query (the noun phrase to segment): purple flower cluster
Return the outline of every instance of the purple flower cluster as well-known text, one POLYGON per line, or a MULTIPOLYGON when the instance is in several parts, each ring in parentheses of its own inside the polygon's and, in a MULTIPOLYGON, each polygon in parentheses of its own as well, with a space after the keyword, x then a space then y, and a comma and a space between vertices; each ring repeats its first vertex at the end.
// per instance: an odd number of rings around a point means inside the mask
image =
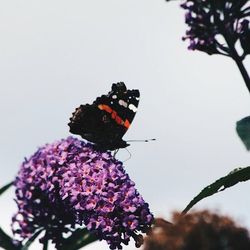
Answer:
POLYGON ((16 200, 18 207, 18 212, 13 218, 12 228, 15 234, 21 241, 27 239, 35 232, 42 229, 46 231, 46 239, 52 239, 57 247, 63 240, 63 234, 71 230, 76 226, 84 223, 89 230, 97 235, 97 238, 106 240, 111 249, 122 249, 121 243, 128 244, 131 237, 134 239, 138 248, 142 243, 142 236, 140 232, 147 233, 151 226, 153 217, 149 210, 148 205, 137 191, 134 184, 126 173, 121 162, 117 161, 109 152, 104 153, 94 150, 92 146, 72 137, 40 147, 37 152, 28 159, 24 160, 15 182, 16 190, 16 200))
POLYGON ((250 29, 249 25, 250 13, 250 0, 186 0, 181 6, 186 10, 185 21, 189 27, 185 37, 183 37, 184 40, 188 39, 190 42, 189 49, 202 51, 210 54, 221 54, 231 56, 230 47, 234 47, 239 40, 244 51, 241 58, 243 58, 250 53, 250 29))

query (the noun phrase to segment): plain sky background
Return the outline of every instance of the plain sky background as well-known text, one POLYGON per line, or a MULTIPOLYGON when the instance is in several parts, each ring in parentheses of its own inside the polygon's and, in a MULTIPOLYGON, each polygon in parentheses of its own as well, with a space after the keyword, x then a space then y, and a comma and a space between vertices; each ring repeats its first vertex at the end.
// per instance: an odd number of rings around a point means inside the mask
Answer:
MULTIPOLYGON (((209 56, 200 52, 191 52, 187 50, 187 44, 180 40, 185 31, 184 14, 177 1, 167 3, 163 0, 26 0, 22 1, 2 0, 0 4, 0 112, 1 116, 0 129, 0 162, 1 166, 0 185, 2 186, 14 178, 23 159, 35 152, 38 146, 68 136, 68 120, 75 108, 81 104, 90 103, 98 96, 108 92, 113 82, 124 81, 129 88, 138 88, 142 94, 138 112, 131 127, 123 139, 135 139, 156 138, 157 141, 150 143, 135 143, 128 148, 133 157, 124 163, 127 171, 155 215, 169 219, 171 211, 184 208, 190 200, 194 196, 205 186, 237 167, 246 166, 250 163, 250 156, 237 136, 235 130, 235 122, 250 114, 249 107, 250 101, 249 94, 234 62, 230 59, 219 56, 209 56)), ((250 227, 250 202, 249 193, 250 183, 244 183, 203 201, 195 207, 217 209, 224 213, 232 216, 242 224, 250 227)), ((12 214, 17 210, 13 200, 14 194, 12 190, 0 197, 0 224, 8 233, 12 214)), ((109 249, 105 242, 97 242, 83 249, 88 250, 109 249)), ((118 153, 118 159, 125 160, 129 155, 124 149, 118 153)), ((124 250, 136 249, 133 243, 124 250)), ((250 69, 249 57, 246 66, 250 69)), ((32 249, 41 249, 37 246, 32 249)))

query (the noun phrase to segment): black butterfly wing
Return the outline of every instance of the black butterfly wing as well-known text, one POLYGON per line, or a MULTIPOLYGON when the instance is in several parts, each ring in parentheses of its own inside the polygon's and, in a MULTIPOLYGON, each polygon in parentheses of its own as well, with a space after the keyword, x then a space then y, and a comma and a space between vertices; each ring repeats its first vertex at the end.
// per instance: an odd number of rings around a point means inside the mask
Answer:
POLYGON ((139 100, 140 96, 139 90, 135 89, 131 90, 127 89, 125 84, 122 82, 120 82, 112 85, 112 90, 106 95, 97 98, 94 103, 98 108, 105 111, 117 126, 117 133, 121 139, 126 132, 130 126, 134 118, 139 104, 139 100))
POLYGON ((71 133, 79 135, 83 138, 87 140, 96 144, 99 149, 105 150, 110 149, 112 150, 120 147, 124 147, 126 145, 122 145, 119 139, 120 138, 117 124, 113 122, 109 115, 104 111, 100 110, 96 105, 92 104, 93 105, 86 104, 81 106, 77 108, 70 119, 69 125, 71 133))
POLYGON ((103 133, 104 126, 102 121, 103 119, 102 114, 98 108, 94 105, 91 105, 88 104, 84 105, 80 105, 75 111, 70 119, 69 125, 71 133, 80 135, 83 138, 91 142, 96 143, 98 144, 101 137, 103 133))
POLYGON ((128 146, 126 142, 122 140, 123 135, 125 134, 131 123, 135 115, 139 102, 139 90, 127 90, 127 89, 124 83, 112 84, 112 90, 107 95, 103 95, 95 100, 92 105, 86 104, 77 108, 70 119, 69 127, 71 133, 81 135, 81 137, 91 142, 95 143, 98 148, 104 150, 112 150, 128 146))

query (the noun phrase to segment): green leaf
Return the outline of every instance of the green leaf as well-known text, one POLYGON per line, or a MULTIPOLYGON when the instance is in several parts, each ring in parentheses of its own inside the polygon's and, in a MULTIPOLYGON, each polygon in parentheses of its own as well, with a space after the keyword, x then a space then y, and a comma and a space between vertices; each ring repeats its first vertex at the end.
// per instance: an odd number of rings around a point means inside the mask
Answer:
POLYGON ((195 197, 193 199, 182 212, 184 214, 188 212, 193 206, 201 200, 216 193, 223 191, 228 188, 240 182, 246 181, 250 179, 250 167, 245 167, 247 168, 239 168, 232 171, 227 175, 226 176, 219 179, 210 185, 206 187, 195 197))
POLYGON ((20 247, 19 247, 15 245, 14 246, 13 239, 9 236, 0 228, 0 247, 1 247, 6 250, 20 250, 20 247))
POLYGON ((73 232, 71 236, 70 236, 63 242, 63 246, 61 250, 76 250, 81 248, 93 242, 98 240, 98 239, 95 235, 91 233, 85 228, 81 229, 78 229, 73 232))
POLYGON ((11 182, 7 184, 0 189, 0 195, 4 193, 9 187, 13 185, 13 182, 11 182))
POLYGON ((25 244, 25 245, 21 247, 21 250, 27 250, 29 247, 34 241, 43 230, 44 229, 40 229, 40 230, 34 233, 25 244))
MULTIPOLYGON (((0 247, 4 248, 3 249, 10 250, 14 250, 21 249, 18 246, 14 245, 13 240, 10 236, 8 236, 0 227, 0 247)), ((4 193, 11 185, 12 187, 13 182, 11 182, 7 184, 1 188, 0 189, 0 195, 4 193)))
POLYGON ((247 150, 249 151, 250 149, 250 116, 249 116, 242 119, 236 123, 236 130, 238 135, 244 144, 247 150))

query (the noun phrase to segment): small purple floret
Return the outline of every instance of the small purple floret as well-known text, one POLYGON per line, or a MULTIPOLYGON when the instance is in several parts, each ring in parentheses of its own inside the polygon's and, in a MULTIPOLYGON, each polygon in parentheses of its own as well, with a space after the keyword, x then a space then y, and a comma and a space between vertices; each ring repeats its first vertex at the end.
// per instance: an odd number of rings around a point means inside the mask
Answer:
POLYGON ((88 230, 96 234, 98 238, 106 240, 111 249, 121 249, 123 244, 128 244, 130 237, 134 238, 137 248, 142 244, 142 237, 140 232, 144 233, 149 231, 153 220, 153 216, 150 212, 147 204, 135 188, 135 184, 130 179, 126 173, 121 163, 112 156, 110 152, 105 153, 96 151, 91 144, 87 144, 72 137, 40 147, 37 152, 28 159, 25 159, 17 176, 15 181, 16 191, 16 200, 18 207, 18 212, 13 218, 12 228, 15 235, 22 241, 30 238, 33 233, 41 229, 45 230, 47 239, 52 239, 56 246, 61 246, 63 239, 63 234, 84 223, 88 230))

